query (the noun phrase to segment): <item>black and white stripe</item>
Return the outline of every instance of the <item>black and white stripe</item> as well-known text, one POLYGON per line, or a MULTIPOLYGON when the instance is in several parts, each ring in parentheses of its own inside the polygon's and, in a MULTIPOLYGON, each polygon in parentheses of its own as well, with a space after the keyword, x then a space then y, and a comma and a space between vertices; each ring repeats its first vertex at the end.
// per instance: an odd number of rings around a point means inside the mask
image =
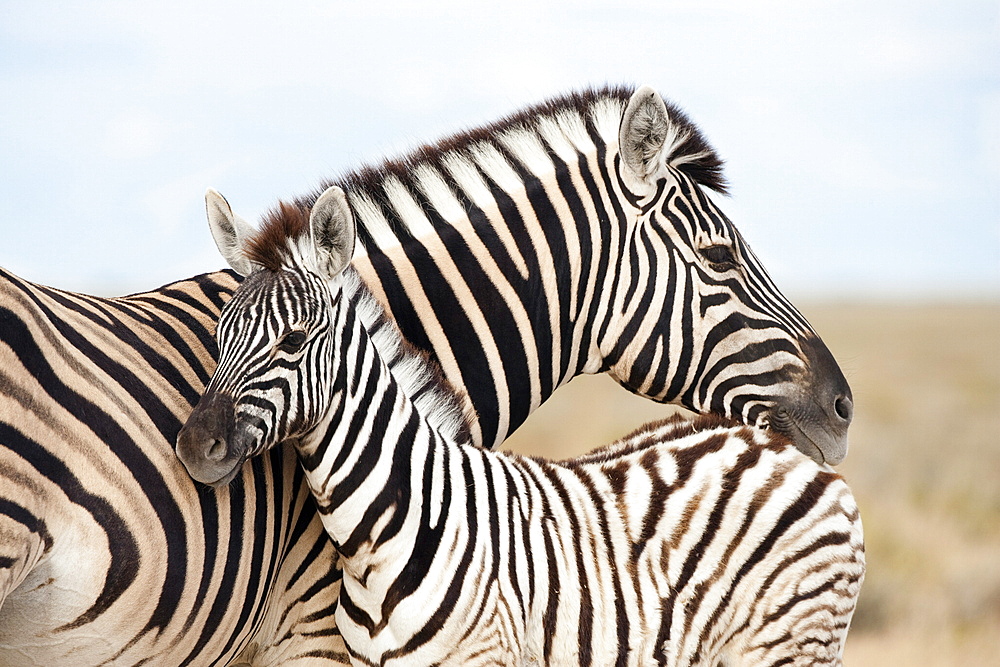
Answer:
MULTIPOLYGON (((571 94, 525 110, 491 126, 457 135, 398 160, 330 182, 345 190, 358 223, 360 248, 354 264, 411 343, 432 353, 452 383, 470 395, 477 414, 471 426, 475 442, 495 447, 560 386, 581 373, 607 372, 630 391, 702 413, 710 412, 785 431, 810 457, 837 464, 847 452, 847 430, 853 409, 850 389, 832 356, 799 312, 782 296, 735 227, 708 196, 706 190, 725 191, 719 158, 690 119, 646 87, 635 90, 612 88, 571 94)), ((296 202, 307 211, 316 195, 296 202)))
POLYGON ((215 367, 214 330, 218 312, 238 283, 232 273, 208 274, 123 298, 95 298, 33 284, 0 271, 0 665, 225 665, 255 656, 252 664, 280 664, 284 658, 325 652, 331 661, 343 660, 330 651, 332 624, 328 622, 339 588, 340 571, 294 456, 275 452, 244 468, 237 483, 213 493, 194 485, 172 452, 175 437, 215 367))
MULTIPOLYGON (((573 94, 524 111, 500 123, 459 135, 396 161, 346 176, 363 243, 355 264, 409 339, 436 359, 463 396, 473 442, 498 444, 559 386, 578 373, 609 370, 633 391, 795 431, 830 430, 828 461, 842 456, 846 421, 794 408, 819 399, 828 407, 850 392, 825 349, 771 286, 732 227, 701 190, 722 188, 718 160, 690 122, 670 106, 652 190, 618 154, 618 133, 632 92, 612 89, 573 94), (715 238, 731 241, 738 266, 732 279, 714 273, 701 245, 715 238), (681 224, 652 225, 674 209, 681 224), (700 221, 717 221, 719 228, 707 236, 700 221)), ((222 304, 236 284, 231 274, 215 273, 122 299, 99 299, 38 286, 5 273, 0 281, 0 663, 91 664, 226 664, 239 656, 260 665, 319 659, 336 630, 318 613, 337 591, 336 570, 312 568, 331 547, 321 533, 293 457, 275 454, 231 473, 240 481, 217 493, 194 488, 171 456, 176 433, 214 367, 213 328, 222 304)), ((810 437, 796 438, 808 450, 810 437)))
POLYGON ((211 483, 219 479, 215 462, 199 457, 208 441, 223 455, 242 462, 285 442, 294 443, 327 530, 337 545, 345 573, 335 620, 356 664, 566 664, 601 665, 838 664, 865 569, 860 516, 846 483, 826 465, 813 462, 776 433, 715 418, 648 425, 612 446, 581 458, 555 463, 484 450, 471 444, 455 396, 436 384, 422 360, 401 367, 399 338, 348 265, 353 229, 343 196, 333 187, 314 208, 309 232, 290 239, 283 262, 254 270, 222 312, 219 329, 220 363, 178 443, 178 452, 194 478, 211 483), (324 215, 338 200, 344 207, 339 215, 324 215), (314 257, 302 247, 317 238, 314 257))

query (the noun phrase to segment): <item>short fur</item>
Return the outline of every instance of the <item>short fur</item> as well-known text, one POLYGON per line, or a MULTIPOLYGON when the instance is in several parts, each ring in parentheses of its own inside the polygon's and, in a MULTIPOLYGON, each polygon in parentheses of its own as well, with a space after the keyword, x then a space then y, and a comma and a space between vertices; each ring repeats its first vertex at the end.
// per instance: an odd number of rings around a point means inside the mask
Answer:
POLYGON ((311 205, 307 206, 300 203, 290 203, 282 201, 277 206, 266 213, 261 227, 247 242, 245 253, 252 262, 272 271, 280 271, 288 257, 288 239, 297 239, 309 233, 309 217, 311 205))
MULTIPOLYGON (((389 365, 411 395, 419 390, 416 405, 434 405, 435 426, 459 441, 466 441, 469 437, 469 425, 468 412, 471 408, 467 396, 459 394, 445 378, 440 366, 426 353, 415 348, 403 337, 394 321, 387 316, 384 309, 363 285, 354 270, 347 270, 344 292, 356 300, 359 316, 389 365)), ((260 229, 246 240, 245 253, 250 260, 265 270, 277 272, 289 267, 295 259, 294 251, 309 233, 309 209, 299 204, 282 201, 265 215, 260 229)))
MULTIPOLYGON (((233 396, 234 431, 251 434, 236 449, 256 453, 284 442, 295 445, 327 530, 340 551, 345 576, 335 619, 356 664, 663 664, 678 667, 727 664, 837 665, 865 571, 861 517, 844 481, 830 469, 803 456, 786 437, 718 418, 664 421, 592 455, 558 463, 481 450, 438 430, 440 408, 451 417, 453 406, 398 372, 419 377, 421 357, 409 359, 395 327, 381 326, 366 345, 372 327, 356 306, 366 291, 350 268, 341 277, 311 273, 296 238, 288 238, 289 275, 258 274, 266 289, 250 290, 251 277, 228 304, 221 321, 241 323, 221 330, 219 366, 205 394, 233 396), (259 340, 285 328, 303 314, 309 342, 287 360, 275 359, 259 340), (297 276, 292 289, 283 289, 284 279, 297 276)), ((350 216, 329 210, 331 225, 352 224, 350 216)), ((205 433, 200 439, 217 443, 225 434, 205 433)), ((320 239, 315 252, 328 251, 320 239)))
MULTIPOLYGON (((324 181, 312 194, 297 200, 296 205, 308 207, 330 185, 338 185, 348 192, 374 190, 389 176, 394 176, 404 183, 412 182, 414 169, 421 164, 440 166, 442 158, 452 151, 461 152, 478 143, 488 143, 504 154, 509 153, 497 138, 502 133, 520 128, 536 129, 543 118, 550 118, 567 111, 577 112, 590 122, 589 112, 597 102, 609 99, 621 104, 623 110, 634 90, 634 86, 618 86, 592 87, 558 96, 520 110, 495 122, 451 135, 433 144, 424 144, 403 157, 387 160, 376 166, 363 167, 342 178, 324 181)), ((728 184, 723 172, 724 162, 699 129, 677 105, 665 100, 669 117, 677 127, 676 135, 682 138, 673 148, 669 161, 698 183, 722 194, 728 194, 728 184)))
MULTIPOLYGON (((686 116, 650 88, 611 87, 572 93, 527 108, 497 122, 450 137, 375 168, 367 167, 342 179, 358 222, 357 243, 376 275, 375 292, 396 318, 414 323, 413 342, 428 350, 440 322, 466 319, 480 333, 488 327, 485 315, 513 318, 520 330, 552 331, 562 356, 524 392, 510 393, 509 406, 499 406, 505 388, 486 388, 476 399, 481 414, 473 422, 473 439, 491 446, 499 443, 499 431, 515 426, 558 384, 580 371, 607 370, 628 389, 663 402, 679 402, 695 412, 721 411, 753 424, 781 426, 807 455, 836 464, 846 455, 851 399, 846 380, 807 322, 782 297, 724 214, 692 182, 724 192, 721 160, 686 116), (766 382, 779 400, 736 401, 724 381, 714 391, 700 385, 710 365, 699 364, 686 354, 714 319, 736 327, 723 343, 709 335, 702 355, 754 343, 754 353, 775 358, 779 348, 756 345, 769 329, 739 325, 751 320, 774 320, 784 349, 803 363, 783 363, 766 382), (720 285, 738 299, 705 301, 697 320, 671 331, 670 307, 649 289, 635 290, 651 275, 670 295, 688 281, 720 285), (629 246, 625 272, 642 272, 605 286, 576 284, 582 277, 594 282, 606 269, 591 273, 587 266, 596 250, 621 237, 629 246), (584 315, 607 320, 577 348, 579 307, 590 295, 597 294, 620 309, 635 298, 649 299, 624 331, 624 318, 608 318, 599 299, 584 315), (428 261, 427 247, 450 247, 455 256, 489 253, 497 260, 486 273, 454 264, 454 256, 442 262, 428 261), (740 276, 731 284, 703 254, 707 244, 728 245, 740 276), (664 217, 674 217, 667 232, 651 244, 619 226, 659 227, 664 217), (671 352, 684 351, 674 372, 655 347, 671 336, 671 352), (512 291, 531 301, 530 292, 544 293, 538 305, 520 309, 512 291), (577 194, 567 179, 577 168, 587 187, 577 194), (582 264, 562 255, 566 244, 579 244, 582 264), (681 252, 660 253, 659 246, 673 243, 681 252), (407 298, 431 309, 419 314, 407 298), (729 320, 726 310, 743 310, 741 317, 729 320), (556 242, 551 254, 539 239, 556 242), (808 386, 809 398, 791 385, 808 386), (695 374, 679 372, 690 361, 695 374), (509 262, 516 275, 499 268, 509 262), (562 215, 569 215, 561 232, 562 215), (684 183, 667 187, 676 178, 684 183)), ((474 393, 471 385, 492 383, 481 372, 485 363, 498 369, 497 346, 450 348, 440 360, 451 373, 456 363, 465 367, 456 383, 474 393)), ((264 266, 276 268, 284 221, 278 220, 273 239, 249 251, 264 266)), ((300 220, 315 205, 316 194, 285 206, 300 220)))

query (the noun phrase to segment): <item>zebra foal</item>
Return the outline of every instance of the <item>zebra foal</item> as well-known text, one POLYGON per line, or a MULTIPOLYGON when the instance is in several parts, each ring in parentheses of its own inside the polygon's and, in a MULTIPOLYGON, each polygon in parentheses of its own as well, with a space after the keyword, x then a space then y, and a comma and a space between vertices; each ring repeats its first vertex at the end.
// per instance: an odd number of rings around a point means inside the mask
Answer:
MULTIPOLYGON (((301 209, 286 206, 255 236, 222 250, 230 262, 248 259, 255 266, 221 313, 218 330, 220 363, 178 440, 178 454, 196 479, 212 473, 216 459, 256 457, 286 440, 294 443, 326 529, 338 547, 344 575, 335 619, 355 664, 606 664, 627 665, 838 664, 865 570, 861 518, 846 483, 827 466, 804 456, 783 436, 715 417, 650 424, 611 446, 581 458, 553 463, 473 447, 461 402, 423 358, 413 354, 349 265, 355 238, 353 218, 342 190, 333 186, 318 199, 307 222, 301 209)), ((233 220, 217 207, 213 225, 232 228, 233 220)))

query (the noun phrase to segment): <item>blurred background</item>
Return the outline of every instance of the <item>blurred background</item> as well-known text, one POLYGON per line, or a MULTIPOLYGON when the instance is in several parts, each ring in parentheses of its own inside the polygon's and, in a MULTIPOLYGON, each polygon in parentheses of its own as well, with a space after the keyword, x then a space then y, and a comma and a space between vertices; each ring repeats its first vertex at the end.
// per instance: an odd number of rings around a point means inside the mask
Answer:
MULTIPOLYGON (((725 159, 733 194, 721 203, 780 286, 820 331, 853 385, 857 410, 850 455, 841 468, 862 504, 870 568, 847 654, 848 665, 995 665, 1000 639, 1000 6, 994 0, 882 1, 765 0, 510 2, 485 6, 464 2, 168 2, 0 0, 0 265, 32 281, 108 296, 146 289, 222 266, 205 224, 202 193, 212 185, 251 221, 279 198, 301 195, 320 181, 571 89, 607 83, 650 84, 690 113, 725 159)), ((578 378, 545 405, 513 439, 519 450, 563 457, 607 442, 669 410, 632 396, 602 378, 578 378)))
MULTIPOLYGON (((845 652, 845 665, 948 667, 997 665, 1000 646, 1000 440, 1000 308, 996 303, 956 304, 940 301, 903 304, 887 299, 842 302, 801 300, 797 304, 829 345, 851 383, 856 407, 848 457, 837 469, 849 482, 861 510, 866 539, 867 573, 845 652)), ((606 375, 575 378, 539 410, 504 444, 515 451, 561 458, 587 451, 627 434, 644 422, 662 418, 666 409, 622 390, 606 375)))

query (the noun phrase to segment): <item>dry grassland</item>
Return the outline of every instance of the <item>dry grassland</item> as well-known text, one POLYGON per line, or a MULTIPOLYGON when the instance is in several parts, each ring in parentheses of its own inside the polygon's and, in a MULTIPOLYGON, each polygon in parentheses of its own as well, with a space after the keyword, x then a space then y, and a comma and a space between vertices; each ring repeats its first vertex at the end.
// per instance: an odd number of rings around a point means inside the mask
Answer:
MULTIPOLYGON (((1000 303, 950 306, 816 305, 802 308, 839 361, 853 388, 856 409, 849 456, 840 468, 860 503, 866 536, 868 572, 844 661, 852 667, 910 665, 933 667, 1000 664, 1000 303)), ((605 376, 579 378, 561 390, 514 435, 507 447, 516 451, 559 458, 581 453, 624 435, 643 422, 663 417, 672 410, 626 393, 605 376)))

